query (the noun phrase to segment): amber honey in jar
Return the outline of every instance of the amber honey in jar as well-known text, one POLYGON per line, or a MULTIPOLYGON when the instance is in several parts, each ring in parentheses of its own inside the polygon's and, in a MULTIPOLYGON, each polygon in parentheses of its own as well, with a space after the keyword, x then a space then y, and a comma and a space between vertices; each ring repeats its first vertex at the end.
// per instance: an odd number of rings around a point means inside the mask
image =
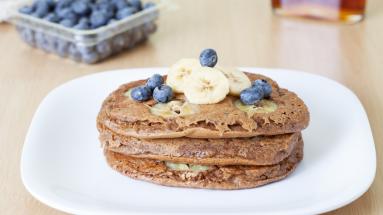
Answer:
POLYGON ((367 0, 272 0, 272 6, 275 13, 279 15, 298 16, 321 19, 340 21, 348 23, 355 23, 361 21, 364 17, 365 8, 367 0))

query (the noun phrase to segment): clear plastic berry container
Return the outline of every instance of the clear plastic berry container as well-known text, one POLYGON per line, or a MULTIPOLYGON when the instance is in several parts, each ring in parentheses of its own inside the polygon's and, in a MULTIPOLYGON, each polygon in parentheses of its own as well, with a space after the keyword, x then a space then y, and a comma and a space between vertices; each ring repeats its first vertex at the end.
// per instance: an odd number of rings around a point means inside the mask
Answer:
POLYGON ((42 50, 48 53, 52 53, 64 58, 69 58, 79 62, 90 64, 99 62, 113 55, 125 50, 131 49, 137 45, 147 40, 149 36, 155 32, 157 28, 156 20, 158 19, 160 10, 164 5, 164 1, 155 1, 155 6, 145 9, 125 18, 92 30, 80 30, 65 27, 59 24, 50 22, 33 16, 21 13, 15 10, 9 20, 15 26, 22 40, 31 46, 42 50))

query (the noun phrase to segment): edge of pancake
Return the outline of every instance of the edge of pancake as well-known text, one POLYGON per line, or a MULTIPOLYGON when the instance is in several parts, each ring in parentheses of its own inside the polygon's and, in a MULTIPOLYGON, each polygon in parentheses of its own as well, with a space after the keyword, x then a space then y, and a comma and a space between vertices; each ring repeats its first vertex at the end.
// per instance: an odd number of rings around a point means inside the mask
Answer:
POLYGON ((155 139, 151 140, 122 136, 114 133, 108 129, 104 129, 100 134, 100 139, 103 148, 112 151, 133 157, 140 158, 147 158, 182 163, 213 165, 269 165, 277 163, 289 156, 301 137, 300 133, 285 134, 276 136, 262 136, 250 138, 236 138, 214 139, 192 139, 184 137, 172 139, 155 139))
POLYGON ((198 172, 169 170, 163 162, 149 159, 139 159, 130 157, 106 150, 105 155, 108 163, 112 168, 129 177, 161 185, 177 187, 202 188, 209 189, 238 189, 253 188, 283 179, 293 172, 303 157, 303 140, 299 139, 299 144, 291 155, 278 164, 266 166, 216 166, 211 170, 198 172))
MULTIPOLYGON (((232 108, 227 114, 217 110, 209 116, 195 115, 166 119, 150 114, 148 109, 143 108, 144 105, 154 105, 153 99, 143 103, 132 102, 126 101, 122 94, 128 89, 143 84, 145 80, 134 81, 123 85, 118 89, 110 94, 104 102, 97 118, 97 123, 105 126, 119 134, 143 139, 188 137, 195 138, 221 138, 250 137, 260 135, 272 135, 297 132, 307 127, 309 120, 309 112, 303 101, 294 93, 279 87, 276 82, 264 76, 250 73, 245 73, 253 80, 260 78, 266 79, 271 83, 273 90, 271 97, 274 102, 278 103, 279 107, 276 112, 271 113, 255 114, 251 117, 247 116, 246 113, 232 108)), ((222 103, 229 103, 239 98, 228 96, 222 103)), ((209 106, 215 108, 222 104, 218 103, 209 106)), ((177 95, 179 99, 185 98, 182 95, 177 95)), ((209 108, 207 104, 203 106, 209 108)))

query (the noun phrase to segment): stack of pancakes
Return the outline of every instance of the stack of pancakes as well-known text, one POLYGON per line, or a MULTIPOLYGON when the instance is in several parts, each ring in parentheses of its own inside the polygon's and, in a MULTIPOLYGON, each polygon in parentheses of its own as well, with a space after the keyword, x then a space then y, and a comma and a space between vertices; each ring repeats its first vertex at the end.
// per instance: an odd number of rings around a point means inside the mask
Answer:
POLYGON ((187 103, 183 94, 177 94, 173 99, 177 104, 165 110, 154 101, 137 102, 129 98, 129 90, 145 83, 146 79, 125 84, 108 96, 104 102, 97 119, 97 126, 100 133, 100 138, 108 164, 116 170, 129 177, 169 186, 220 189, 238 189, 255 187, 279 180, 290 174, 302 159, 303 155, 303 141, 300 131, 308 126, 309 120, 309 112, 303 101, 295 94, 285 89, 280 88, 276 82, 262 75, 245 73, 251 80, 264 79, 270 83, 273 89, 271 96, 266 100, 276 107, 271 110, 256 105, 249 111, 245 111, 235 105, 238 100, 237 96, 228 96, 222 101, 216 104, 206 105, 192 105, 187 103), (159 106, 162 111, 158 112, 159 106))

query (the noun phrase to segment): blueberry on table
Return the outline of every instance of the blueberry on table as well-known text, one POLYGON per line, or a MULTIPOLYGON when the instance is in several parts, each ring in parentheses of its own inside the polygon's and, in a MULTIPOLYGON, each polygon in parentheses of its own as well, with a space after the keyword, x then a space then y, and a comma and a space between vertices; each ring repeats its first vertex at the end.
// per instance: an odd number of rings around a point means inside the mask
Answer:
POLYGON ((260 101, 263 97, 263 93, 264 95, 262 88, 256 87, 251 87, 244 90, 240 93, 240 99, 242 102, 243 103, 247 105, 251 105, 255 104, 260 101))
POLYGON ((171 87, 167 85, 162 85, 157 87, 156 87, 153 92, 153 97, 155 101, 162 103, 166 103, 170 101, 171 100, 173 96, 173 92, 171 87))
POLYGON ((271 86, 266 80, 262 79, 258 79, 253 82, 252 87, 258 86, 261 87, 264 93, 264 97, 266 98, 270 96, 272 92, 272 88, 271 86))
POLYGON ((151 91, 148 87, 144 86, 140 86, 135 88, 131 90, 131 97, 133 100, 140 101, 145 101, 149 100, 151 95, 151 91))
POLYGON ((25 14, 31 15, 35 10, 35 9, 34 5, 30 5, 32 6, 24 6, 19 9, 19 12, 25 14))
POLYGON ((164 82, 162 76, 158 74, 155 74, 149 78, 146 83, 146 85, 149 89, 153 90, 157 87, 161 86, 163 83, 164 82))
POLYGON ((128 4, 133 7, 137 9, 137 11, 143 10, 142 9, 142 4, 141 0, 128 0, 128 4))
POLYGON ((80 1, 76 1, 71 4, 71 7, 72 11, 79 15, 84 15, 88 14, 91 10, 88 2, 87 1, 83 1, 79 0, 80 1))
POLYGON ((55 13, 51 13, 47 14, 44 18, 44 20, 46 20, 50 22, 57 23, 61 20, 60 19, 55 13))
POLYGON ((137 11, 136 8, 132 7, 126 7, 121 10, 117 11, 116 16, 117 19, 120 20, 127 17, 132 15, 137 11))
POLYGON ((106 24, 107 24, 108 20, 107 15, 105 13, 98 11, 93 11, 90 17, 90 23, 92 28, 97 28, 102 26, 106 24))
POLYGON ((200 55, 200 63, 202 66, 213 67, 217 64, 218 58, 216 51, 212 49, 206 49, 202 51, 200 55))

